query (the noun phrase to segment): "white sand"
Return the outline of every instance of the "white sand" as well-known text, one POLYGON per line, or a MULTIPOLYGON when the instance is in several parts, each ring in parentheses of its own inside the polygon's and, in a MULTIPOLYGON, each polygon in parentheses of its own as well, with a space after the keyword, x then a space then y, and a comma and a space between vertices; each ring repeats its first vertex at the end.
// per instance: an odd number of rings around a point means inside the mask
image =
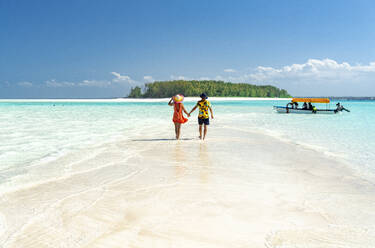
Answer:
POLYGON ((358 176, 343 163, 301 146, 287 143, 265 135, 224 128, 213 128, 209 130, 209 138, 204 143, 192 137, 196 132, 195 126, 183 129, 183 135, 190 139, 178 141, 165 139, 170 137, 149 137, 112 144, 89 161, 81 161, 68 168, 80 173, 9 193, 3 196, 0 202, 0 246, 20 248, 67 247, 190 247, 365 247, 375 247, 375 203, 374 184, 358 176), (121 149, 133 149, 132 157, 122 156, 121 149), (94 161, 100 167, 92 170, 86 166, 94 161))

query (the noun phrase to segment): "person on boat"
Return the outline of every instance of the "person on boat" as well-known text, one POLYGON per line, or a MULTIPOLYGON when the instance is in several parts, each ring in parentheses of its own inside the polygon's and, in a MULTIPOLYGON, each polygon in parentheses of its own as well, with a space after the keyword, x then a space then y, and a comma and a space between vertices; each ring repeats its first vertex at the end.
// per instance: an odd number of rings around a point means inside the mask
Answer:
POLYGON ((349 110, 343 107, 343 105, 342 105, 338 102, 336 105, 337 107, 335 111, 336 112, 341 111, 345 110, 343 111, 351 112, 349 110))
POLYGON ((170 106, 174 106, 173 122, 175 126, 175 130, 176 138, 178 141, 180 137, 181 124, 185 123, 189 120, 188 119, 184 117, 182 112, 184 112, 189 118, 190 116, 190 115, 186 110, 183 104, 184 96, 179 94, 171 98, 168 104, 170 106))
POLYGON ((342 111, 343 109, 343 107, 340 103, 339 101, 336 105, 337 108, 336 108, 335 112, 342 111))
POLYGON ((314 106, 312 106, 312 113, 315 113, 313 114, 317 113, 317 108, 314 106))
POLYGON ((214 118, 212 108, 210 102, 207 100, 208 96, 204 93, 203 93, 200 95, 201 99, 189 113, 190 115, 198 106, 199 108, 198 120, 199 128, 199 138, 204 140, 206 136, 207 132, 207 127, 209 124, 209 115, 208 110, 210 110, 212 120, 214 118), (204 123, 204 132, 202 137, 202 126, 204 123))
POLYGON ((309 110, 313 110, 313 107, 310 101, 308 104, 308 108, 309 110))
POLYGON ((296 109, 298 109, 298 102, 294 102, 293 104, 293 108, 296 109))
POLYGON ((302 108, 303 110, 307 110, 307 104, 308 103, 304 102, 302 108))

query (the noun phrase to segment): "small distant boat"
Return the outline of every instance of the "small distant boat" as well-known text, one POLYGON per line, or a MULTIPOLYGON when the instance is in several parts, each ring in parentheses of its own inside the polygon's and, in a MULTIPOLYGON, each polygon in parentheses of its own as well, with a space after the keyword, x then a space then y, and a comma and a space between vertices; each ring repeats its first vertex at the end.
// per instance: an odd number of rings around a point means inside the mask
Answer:
POLYGON ((291 102, 288 103, 285 107, 283 106, 273 106, 274 110, 278 113, 286 113, 307 114, 336 114, 340 112, 345 111, 350 112, 349 110, 345 108, 339 103, 336 104, 336 109, 329 109, 327 104, 331 103, 330 102, 330 99, 326 98, 293 98, 291 102), (319 109, 312 105, 312 103, 325 103, 327 108, 323 109, 319 109), (302 108, 298 108, 298 102, 302 102, 304 103, 302 108))

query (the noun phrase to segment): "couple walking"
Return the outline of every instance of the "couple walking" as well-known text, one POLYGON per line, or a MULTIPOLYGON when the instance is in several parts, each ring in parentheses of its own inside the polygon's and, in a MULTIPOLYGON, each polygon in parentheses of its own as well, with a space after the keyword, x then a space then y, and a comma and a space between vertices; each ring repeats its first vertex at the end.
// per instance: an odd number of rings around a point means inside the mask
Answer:
POLYGON ((203 92, 200 96, 201 98, 190 112, 188 113, 184 107, 183 103, 184 97, 183 95, 177 95, 171 98, 171 99, 167 105, 174 106, 173 120, 175 127, 176 139, 179 139, 180 135, 181 124, 182 124, 188 121, 188 119, 184 117, 182 112, 186 113, 189 118, 191 113, 197 108, 199 108, 198 120, 199 128, 199 138, 204 140, 206 136, 207 132, 207 127, 209 124, 209 116, 208 109, 211 113, 211 117, 213 120, 213 113, 210 102, 206 99, 209 97, 203 92), (203 136, 202 135, 202 127, 204 123, 204 127, 203 136))

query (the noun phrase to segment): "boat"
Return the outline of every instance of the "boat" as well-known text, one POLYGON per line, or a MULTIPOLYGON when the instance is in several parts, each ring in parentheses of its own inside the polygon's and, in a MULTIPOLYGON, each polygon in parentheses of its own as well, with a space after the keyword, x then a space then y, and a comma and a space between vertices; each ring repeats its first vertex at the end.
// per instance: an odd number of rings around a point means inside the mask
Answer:
POLYGON ((345 108, 339 103, 336 104, 336 108, 332 109, 328 108, 328 104, 330 103, 330 99, 328 98, 293 98, 291 101, 286 104, 286 106, 273 106, 274 110, 278 113, 284 113, 305 114, 336 114, 341 112, 344 111, 350 112, 349 110, 345 108), (324 103, 326 104, 326 108, 318 108, 312 105, 312 103, 324 103), (302 108, 298 108, 298 102, 302 102, 304 103, 302 108))

